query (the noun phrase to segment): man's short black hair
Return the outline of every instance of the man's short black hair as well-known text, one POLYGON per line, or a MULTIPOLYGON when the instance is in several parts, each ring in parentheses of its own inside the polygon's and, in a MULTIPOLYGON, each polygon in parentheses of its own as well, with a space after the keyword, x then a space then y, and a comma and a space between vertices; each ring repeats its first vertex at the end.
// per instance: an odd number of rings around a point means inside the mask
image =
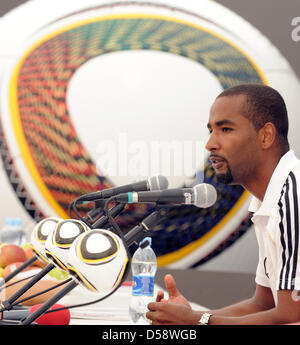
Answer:
POLYGON ((244 109, 243 108, 244 114, 253 124, 256 131, 263 127, 268 122, 273 123, 277 131, 279 141, 282 147, 289 148, 288 139, 288 117, 286 105, 283 98, 278 91, 269 86, 258 84, 242 84, 230 88, 223 91, 217 98, 226 96, 245 95, 247 99, 244 109))

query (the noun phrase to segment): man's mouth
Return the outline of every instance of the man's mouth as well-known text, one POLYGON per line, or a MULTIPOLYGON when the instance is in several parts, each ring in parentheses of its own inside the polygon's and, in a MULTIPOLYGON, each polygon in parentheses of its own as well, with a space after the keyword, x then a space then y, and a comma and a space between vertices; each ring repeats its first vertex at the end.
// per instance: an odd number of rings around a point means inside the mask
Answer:
POLYGON ((217 170, 221 169, 222 167, 226 162, 227 161, 223 158, 219 156, 213 155, 212 154, 209 158, 211 162, 214 169, 217 170))

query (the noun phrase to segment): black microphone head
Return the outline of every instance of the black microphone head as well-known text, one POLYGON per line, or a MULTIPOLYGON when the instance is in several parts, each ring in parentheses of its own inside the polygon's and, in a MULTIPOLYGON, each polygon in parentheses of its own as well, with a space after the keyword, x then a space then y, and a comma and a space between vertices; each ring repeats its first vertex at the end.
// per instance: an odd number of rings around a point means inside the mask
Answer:
POLYGON ((164 190, 168 188, 168 181, 166 177, 165 176, 157 175, 148 179, 148 180, 150 191, 160 190, 164 190))
POLYGON ((194 193, 194 199, 193 204, 198 207, 201 208, 206 208, 210 207, 216 202, 217 198, 217 194, 216 190, 212 185, 204 183, 197 185, 193 187, 194 193))

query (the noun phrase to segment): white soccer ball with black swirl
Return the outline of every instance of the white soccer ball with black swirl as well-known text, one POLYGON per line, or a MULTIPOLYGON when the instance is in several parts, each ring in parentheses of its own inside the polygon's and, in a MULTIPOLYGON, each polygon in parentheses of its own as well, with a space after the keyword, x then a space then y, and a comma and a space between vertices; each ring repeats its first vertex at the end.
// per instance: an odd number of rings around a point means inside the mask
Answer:
POLYGON ((67 267, 66 267, 68 252, 72 244, 77 237, 82 234, 90 230, 90 228, 83 222, 78 220, 72 219, 68 219, 66 220, 62 220, 56 224, 54 231, 50 233, 46 241, 45 246, 45 254, 48 260, 52 263, 57 267, 63 270, 67 271, 67 267))
POLYGON ((38 258, 44 262, 48 263, 49 262, 46 256, 45 251, 45 244, 48 237, 51 232, 53 232, 56 226, 61 220, 60 218, 54 217, 48 217, 39 222, 34 228, 31 234, 31 238, 30 243, 33 250, 35 254, 38 258))
POLYGON ((82 285, 95 293, 110 292, 120 283, 125 273, 128 262, 128 256, 123 242, 120 237, 110 231, 102 229, 95 229, 77 237, 73 243, 68 253, 68 262, 67 267, 71 275, 82 285))

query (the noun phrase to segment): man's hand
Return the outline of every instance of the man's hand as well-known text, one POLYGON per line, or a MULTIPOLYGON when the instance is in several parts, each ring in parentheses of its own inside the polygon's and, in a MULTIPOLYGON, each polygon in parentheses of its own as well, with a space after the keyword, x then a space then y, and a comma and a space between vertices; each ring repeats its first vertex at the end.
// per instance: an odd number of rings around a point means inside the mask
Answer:
POLYGON ((161 290, 159 290, 156 298, 156 302, 172 302, 181 303, 185 305, 191 309, 191 307, 189 303, 185 297, 180 293, 176 286, 176 282, 171 274, 167 274, 165 277, 165 285, 169 295, 169 299, 167 301, 164 297, 164 292, 161 290))
POLYGON ((155 324, 160 324, 164 325, 169 324, 191 324, 194 320, 198 321, 193 314, 192 308, 186 298, 181 294, 177 288, 175 280, 171 274, 167 274, 165 277, 165 285, 169 295, 169 299, 164 299, 164 292, 161 290, 159 290, 156 298, 156 302, 150 303, 148 305, 149 312, 145 315, 155 324))
POLYGON ((153 302, 148 304, 149 311, 146 313, 146 317, 151 320, 153 325, 187 325, 198 324, 198 320, 200 319, 201 315, 194 311, 188 306, 182 303, 178 303, 169 301, 167 303, 159 302, 153 302))

